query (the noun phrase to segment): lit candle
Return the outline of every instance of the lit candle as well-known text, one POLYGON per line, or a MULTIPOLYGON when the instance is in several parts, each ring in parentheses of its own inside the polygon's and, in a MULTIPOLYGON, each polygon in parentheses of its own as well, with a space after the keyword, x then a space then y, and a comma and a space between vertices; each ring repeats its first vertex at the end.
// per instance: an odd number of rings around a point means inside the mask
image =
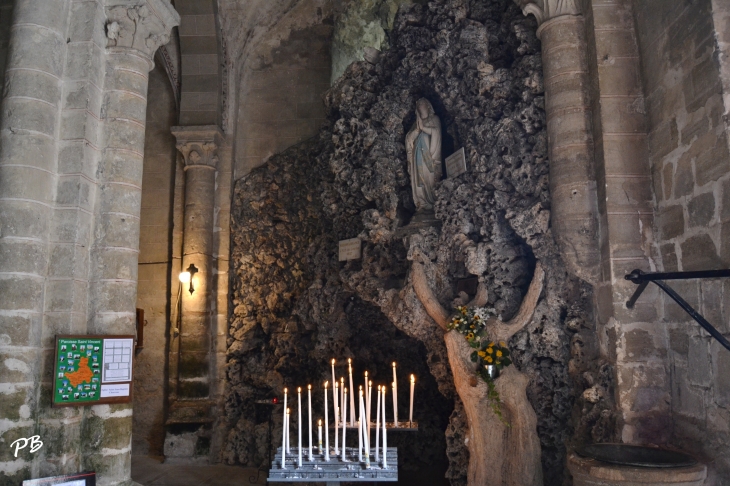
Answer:
POLYGON ((346 454, 346 436, 347 414, 346 400, 347 396, 347 389, 343 387, 342 412, 342 461, 347 463, 346 454))
MULTIPOLYGON (((337 389, 337 383, 335 375, 335 360, 334 357, 331 361, 332 380, 335 393, 337 389)), ((337 426, 338 418, 337 401, 337 397, 336 393, 333 397, 334 404, 333 413, 334 413, 335 429, 337 426)))
POLYGON ((366 414, 367 434, 368 444, 370 444, 371 434, 371 409, 372 387, 372 381, 368 381, 368 390, 366 404, 366 414))
POLYGON ((290 447, 290 409, 286 409, 286 449, 288 454, 291 454, 290 447))
POLYGON ((350 388, 350 406, 351 426, 355 426, 355 395, 354 390, 351 360, 352 359, 348 358, 348 365, 350 388))
POLYGON ((368 388, 368 371, 365 371, 364 376, 365 377, 364 382, 364 395, 365 403, 367 403, 368 393, 367 386, 368 388))
POLYGON ((362 404, 363 398, 363 390, 361 385, 359 388, 359 417, 357 426, 358 428, 358 461, 362 463, 362 448, 363 444, 362 437, 363 429, 362 424, 364 417, 364 412, 362 404))
POLYGON ((298 390, 298 465, 300 469, 302 466, 302 443, 301 439, 302 433, 302 415, 301 411, 302 407, 301 402, 301 387, 298 387, 297 392, 298 390))
POLYGON ((286 468, 285 464, 286 458, 286 449, 285 451, 286 444, 287 422, 287 397, 288 389, 284 387, 284 411, 283 416, 282 439, 282 469, 286 468))
POLYGON ((361 391, 360 396, 360 403, 361 415, 360 428, 362 432, 362 436, 363 448, 365 467, 368 468, 370 467, 369 454, 369 444, 367 435, 365 429, 367 425, 366 416, 365 418, 366 413, 363 394, 361 391))
POLYGON ((322 436, 322 421, 320 418, 318 421, 318 449, 319 453, 321 453, 323 449, 322 436))
MULTIPOLYGON (((325 461, 329 461, 329 434, 328 429, 329 425, 328 416, 328 382, 325 382, 324 389, 325 416, 325 450, 324 448, 325 456, 325 461)), ((320 424, 320 453, 322 452, 321 435, 321 421, 320 424)), ((337 429, 335 425, 335 432, 337 429)))
POLYGON ((394 427, 398 427, 397 412, 397 387, 395 382, 392 383, 393 393, 393 403, 394 423, 394 427))
POLYGON ((382 403, 383 417, 383 429, 382 427, 383 435, 383 439, 382 452, 383 460, 382 465, 383 469, 387 469, 387 436, 385 414, 385 409, 386 387, 384 386, 382 387, 383 399, 382 403))
POLYGON ((396 366, 396 362, 392 362, 393 374, 393 397, 394 419, 394 427, 398 427, 398 394, 397 381, 396 366))
MULTIPOLYGON (((281 468, 286 470, 286 440, 287 432, 286 434, 287 424, 287 411, 285 406, 284 413, 282 432, 282 453, 281 468)), ((286 391, 285 396, 286 398, 286 391)))
POLYGON ((308 407, 309 429, 309 444, 308 459, 310 462, 313 461, 313 455, 312 432, 312 418, 311 395, 311 383, 308 387, 308 407))
POLYGON ((380 384, 377 388, 378 392, 377 396, 376 413, 376 431, 375 454, 375 460, 377 465, 379 459, 379 448, 378 450, 379 442, 380 430, 381 400, 381 388, 380 384))
POLYGON ((410 380, 410 402, 409 421, 410 427, 412 427, 413 419, 413 408, 414 396, 415 376, 411 373, 410 380))

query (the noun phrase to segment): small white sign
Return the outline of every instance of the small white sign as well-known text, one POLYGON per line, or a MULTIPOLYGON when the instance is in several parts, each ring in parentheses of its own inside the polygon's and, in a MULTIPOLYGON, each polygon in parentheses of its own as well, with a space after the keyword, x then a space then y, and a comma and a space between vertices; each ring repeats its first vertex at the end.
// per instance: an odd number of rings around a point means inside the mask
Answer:
MULTIPOLYGON (((132 380, 132 367, 131 363, 133 350, 133 339, 104 339, 103 349, 104 363, 102 370, 102 383, 115 382, 123 382, 132 380)), ((102 398, 104 396, 102 391, 102 398)))
POLYGON ((361 258, 361 241, 358 237, 346 240, 341 240, 339 243, 339 261, 356 260, 361 258))
POLYGON ((100 398, 118 397, 124 397, 129 396, 130 392, 130 386, 127 382, 127 384, 103 385, 101 387, 100 398))
POLYGON ((445 160, 447 175, 448 178, 453 178, 459 176, 467 171, 465 157, 465 152, 463 147, 461 149, 448 157, 445 160))

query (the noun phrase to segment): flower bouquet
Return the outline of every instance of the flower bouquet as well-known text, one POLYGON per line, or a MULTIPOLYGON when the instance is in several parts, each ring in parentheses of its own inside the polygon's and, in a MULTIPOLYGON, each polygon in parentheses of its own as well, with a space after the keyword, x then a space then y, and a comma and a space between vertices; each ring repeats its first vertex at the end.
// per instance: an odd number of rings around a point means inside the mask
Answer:
POLYGON ((499 371, 512 363, 507 343, 501 341, 497 343, 488 339, 486 326, 487 320, 497 314, 491 309, 485 308, 469 309, 459 305, 456 314, 447 326, 447 330, 455 330, 465 336, 468 343, 474 350, 471 355, 471 361, 477 363, 477 373, 488 385, 488 399, 495 414, 506 424, 502 416, 500 405, 500 398, 493 381, 499 376, 499 371))

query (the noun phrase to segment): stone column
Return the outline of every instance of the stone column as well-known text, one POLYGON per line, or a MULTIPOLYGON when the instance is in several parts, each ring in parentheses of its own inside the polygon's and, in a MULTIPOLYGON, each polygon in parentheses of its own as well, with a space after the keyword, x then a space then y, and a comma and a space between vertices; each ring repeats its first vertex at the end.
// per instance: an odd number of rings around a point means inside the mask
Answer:
MULTIPOLYGON (((19 484, 33 475, 50 470, 44 464, 47 456, 62 456, 58 451, 78 437, 81 414, 74 410, 52 413, 47 405, 51 391, 48 360, 51 338, 43 330, 54 323, 54 317, 45 313, 53 300, 66 304, 62 288, 48 278, 54 228, 58 226, 54 220, 55 191, 58 181, 58 128, 61 120, 60 109, 70 1, 25 0, 15 2, 9 45, 0 123, 0 407, 2 446, 0 450, 0 484, 19 484), (56 440, 61 446, 47 442, 46 450, 34 455, 19 453, 16 459, 10 446, 14 440, 44 434, 48 416, 61 426, 53 428, 52 433, 64 426, 67 433, 56 440)), ((55 464, 59 471, 78 468, 78 455, 72 450, 55 464)))
POLYGON ((217 150, 223 139, 223 134, 217 126, 173 127, 172 131, 177 139, 177 147, 182 155, 185 173, 184 217, 182 263, 180 271, 186 271, 192 263, 198 271, 192 278, 194 292, 190 294, 187 283, 181 287, 181 311, 179 334, 170 351, 176 354, 170 356, 171 400, 167 423, 211 423, 210 408, 211 379, 215 376, 211 360, 213 330, 211 318, 211 300, 215 294, 212 290, 214 239, 213 231, 215 216, 214 212, 218 158, 217 150))
MULTIPOLYGON (((87 332, 93 334, 134 334, 140 221, 142 170, 145 137, 148 73, 154 66, 153 57, 158 47, 168 42, 171 29, 179 23, 179 17, 168 0, 107 0, 106 5, 106 58, 103 94, 103 127, 100 134, 101 158, 98 171, 98 187, 94 210, 95 221, 90 259, 87 332)), ((104 478, 102 484, 119 484, 130 480, 132 403, 120 406, 93 406, 87 408, 81 437, 83 464, 86 469, 94 470, 104 478)))
POLYGON ((539 5, 529 0, 515 0, 526 15, 533 14, 540 25, 536 33, 542 42, 542 59, 543 63, 550 164, 550 186, 552 210, 551 224, 563 257, 571 273, 594 285, 598 282, 599 268, 599 255, 596 189, 590 103, 588 97, 589 85, 584 20, 577 7, 577 0, 538 0, 539 5))

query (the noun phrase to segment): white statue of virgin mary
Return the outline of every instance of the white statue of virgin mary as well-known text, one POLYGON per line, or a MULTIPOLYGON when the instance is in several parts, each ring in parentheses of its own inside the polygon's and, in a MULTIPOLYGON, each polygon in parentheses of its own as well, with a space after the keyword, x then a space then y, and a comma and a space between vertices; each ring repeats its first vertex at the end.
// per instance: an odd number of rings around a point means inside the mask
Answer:
POLYGON ((406 145, 408 160, 408 165, 414 201, 417 211, 425 210, 432 211, 435 200, 434 192, 436 185, 441 179, 442 175, 441 160, 441 123, 430 102, 423 97, 416 102, 416 123, 406 137, 406 145))

